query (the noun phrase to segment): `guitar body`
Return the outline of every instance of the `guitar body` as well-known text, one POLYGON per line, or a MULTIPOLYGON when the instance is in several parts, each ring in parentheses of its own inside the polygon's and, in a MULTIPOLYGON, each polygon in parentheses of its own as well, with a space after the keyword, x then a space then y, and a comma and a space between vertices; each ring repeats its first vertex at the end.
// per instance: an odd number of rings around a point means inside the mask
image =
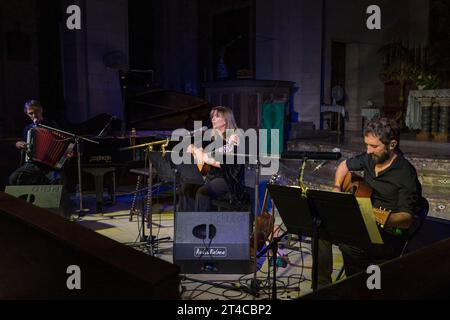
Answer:
POLYGON ((372 189, 365 183, 362 177, 356 174, 349 172, 348 172, 344 179, 344 180, 341 187, 342 192, 345 192, 353 194, 357 197, 366 198, 370 198, 372 193, 372 189))
POLYGON ((197 166, 199 170, 200 173, 204 176, 206 176, 209 172, 211 170, 211 166, 208 164, 197 164, 197 166))
MULTIPOLYGON (((273 212, 272 214, 268 213, 266 209, 267 205, 268 197, 269 195, 268 188, 266 188, 263 202, 262 211, 260 215, 256 217, 254 231, 251 236, 250 242, 251 252, 254 252, 255 245, 256 243, 256 252, 260 251, 263 247, 266 241, 269 237, 273 231, 275 218, 273 212)), ((272 206, 272 212, 274 209, 272 206)))
MULTIPOLYGON (((372 194, 372 189, 364 181, 362 177, 356 174, 349 172, 345 177, 341 187, 342 192, 346 192, 355 195, 355 197, 364 198, 370 198, 372 194)), ((379 208, 373 208, 373 213, 378 224, 383 228, 390 215, 390 211, 385 209, 379 208)))

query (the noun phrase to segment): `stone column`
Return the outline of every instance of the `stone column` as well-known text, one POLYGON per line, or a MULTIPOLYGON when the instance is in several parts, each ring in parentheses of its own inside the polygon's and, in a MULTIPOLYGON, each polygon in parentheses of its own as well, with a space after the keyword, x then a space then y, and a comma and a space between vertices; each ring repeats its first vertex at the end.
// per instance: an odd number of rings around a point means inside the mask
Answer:
POLYGON ((361 44, 350 43, 346 45, 345 87, 346 91, 346 110, 349 115, 349 120, 346 125, 345 129, 356 132, 360 130, 362 126, 361 109, 361 92, 360 88, 361 80, 360 66, 362 65, 361 58, 361 44))
POLYGON ((430 138, 431 124, 431 113, 432 103, 433 99, 430 97, 419 97, 416 99, 418 99, 421 105, 422 117, 422 131, 417 135, 417 139, 420 140, 427 140, 430 138))
POLYGON ((446 142, 448 141, 449 133, 449 129, 450 107, 450 97, 443 97, 441 98, 437 98, 437 102, 438 102, 440 106, 439 123, 439 128, 437 133, 435 134, 434 139, 436 141, 442 142, 446 142))
POLYGON ((439 114, 440 108, 439 104, 436 99, 433 99, 431 109, 431 134, 433 137, 438 135, 439 123, 439 114))

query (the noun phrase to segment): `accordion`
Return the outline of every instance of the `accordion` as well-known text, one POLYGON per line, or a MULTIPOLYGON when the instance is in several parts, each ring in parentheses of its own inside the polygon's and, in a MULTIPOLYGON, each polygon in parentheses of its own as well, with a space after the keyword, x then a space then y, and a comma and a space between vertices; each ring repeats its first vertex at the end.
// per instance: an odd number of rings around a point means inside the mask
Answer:
POLYGON ((33 128, 28 131, 27 138, 28 147, 27 156, 27 160, 44 164, 54 169, 61 169, 66 161, 68 152, 72 151, 74 146, 70 138, 62 134, 43 128, 33 128))

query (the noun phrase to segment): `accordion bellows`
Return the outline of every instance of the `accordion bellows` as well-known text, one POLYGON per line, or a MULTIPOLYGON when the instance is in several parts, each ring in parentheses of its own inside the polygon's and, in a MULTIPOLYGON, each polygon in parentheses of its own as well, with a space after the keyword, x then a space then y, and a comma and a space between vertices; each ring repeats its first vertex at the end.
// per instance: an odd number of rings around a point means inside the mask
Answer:
POLYGON ((61 169, 67 159, 67 155, 73 148, 72 139, 62 134, 43 128, 33 128, 28 131, 27 141, 28 145, 28 158, 35 162, 44 164, 54 169, 61 169))

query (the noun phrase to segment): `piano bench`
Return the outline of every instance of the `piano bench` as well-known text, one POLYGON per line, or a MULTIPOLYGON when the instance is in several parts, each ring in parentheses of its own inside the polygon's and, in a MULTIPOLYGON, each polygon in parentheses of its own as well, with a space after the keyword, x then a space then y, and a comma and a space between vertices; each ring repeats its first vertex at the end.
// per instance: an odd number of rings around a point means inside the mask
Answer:
POLYGON ((102 207, 104 203, 103 202, 104 180, 104 176, 108 173, 112 172, 112 191, 109 187, 108 190, 112 203, 115 203, 115 168, 112 167, 108 168, 83 168, 83 172, 85 172, 93 175, 94 177, 96 197, 96 209, 97 213, 102 213, 103 209, 102 207))

